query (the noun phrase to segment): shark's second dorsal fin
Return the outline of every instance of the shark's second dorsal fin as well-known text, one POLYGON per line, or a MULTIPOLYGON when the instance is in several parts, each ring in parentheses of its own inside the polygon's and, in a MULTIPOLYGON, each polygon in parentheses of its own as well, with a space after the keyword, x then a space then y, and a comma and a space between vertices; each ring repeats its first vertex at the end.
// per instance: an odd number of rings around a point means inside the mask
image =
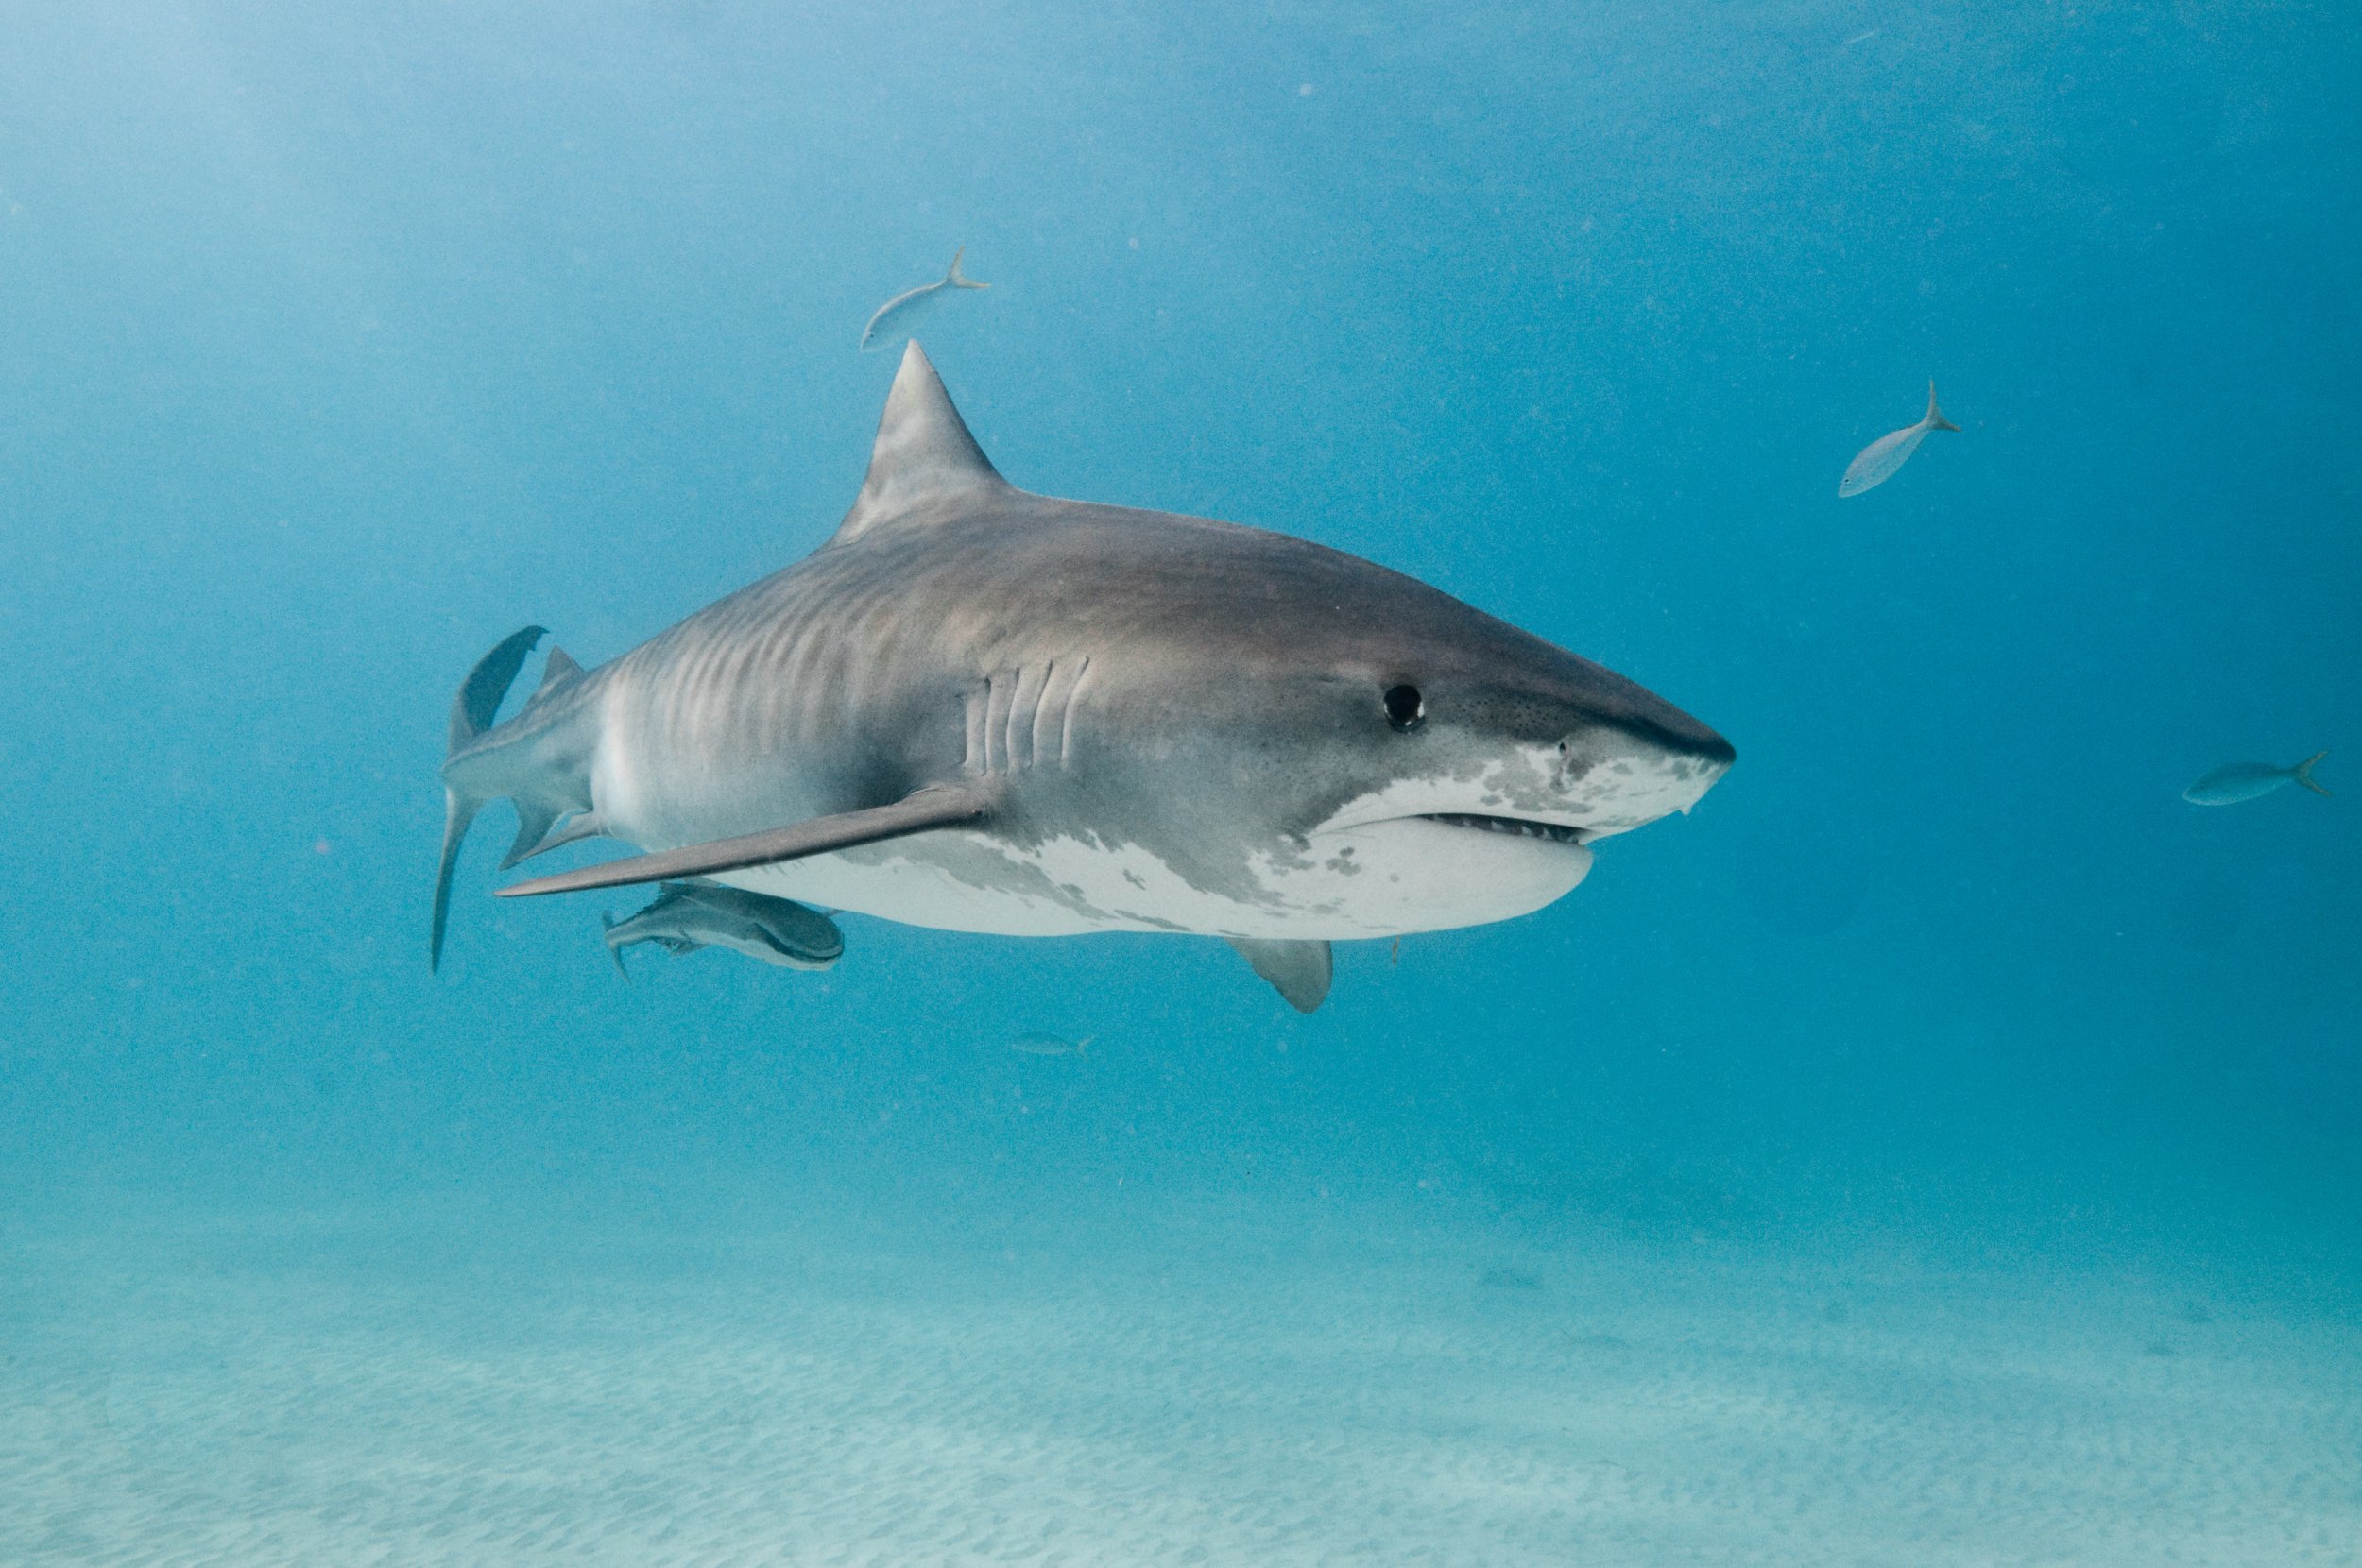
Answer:
POLYGON ((553 645, 548 653, 542 678, 535 693, 537 697, 546 693, 582 673, 582 666, 560 647, 553 645))
POLYGON ((878 524, 909 515, 940 515, 943 508, 931 504, 1007 487, 964 423, 926 355, 915 340, 909 343, 886 402, 862 491, 830 542, 849 542, 878 524))

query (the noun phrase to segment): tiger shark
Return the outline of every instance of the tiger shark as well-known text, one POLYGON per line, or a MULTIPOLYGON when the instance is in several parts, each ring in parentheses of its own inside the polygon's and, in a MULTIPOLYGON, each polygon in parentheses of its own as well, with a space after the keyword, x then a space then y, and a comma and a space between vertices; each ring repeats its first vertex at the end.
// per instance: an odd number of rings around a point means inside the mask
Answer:
POLYGON ((516 632, 481 659, 454 698, 443 779, 448 813, 432 917, 431 963, 440 963, 455 861, 471 820, 488 800, 510 798, 520 826, 503 869, 560 845, 604 836, 642 852, 498 889, 516 897, 689 878, 934 929, 1023 936, 1141 931, 1226 938, 1292 1006, 1311 1012, 1329 990, 1329 943, 1479 925, 1538 911, 1583 881, 1596 842, 1690 809, 1736 758, 1723 738, 1636 684, 1410 577, 1316 542, 1220 521, 1036 495, 1012 486, 988 461, 916 341, 904 350, 859 496, 831 538, 807 558, 698 612, 608 664, 589 670, 553 647, 539 690, 505 723, 496 714, 543 628, 516 632))

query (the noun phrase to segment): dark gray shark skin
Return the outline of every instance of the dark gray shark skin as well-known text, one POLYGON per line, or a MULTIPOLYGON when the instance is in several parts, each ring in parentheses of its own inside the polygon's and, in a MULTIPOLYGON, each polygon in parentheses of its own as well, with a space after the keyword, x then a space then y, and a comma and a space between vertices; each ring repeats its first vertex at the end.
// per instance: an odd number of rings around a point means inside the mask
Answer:
POLYGON ((587 673, 555 652, 540 688, 514 719, 493 724, 500 697, 539 633, 529 627, 488 655, 455 700, 444 778, 450 810, 435 948, 459 835, 485 800, 512 797, 522 823, 510 863, 556 844, 604 834, 652 853, 501 890, 518 895, 692 876, 935 928, 1047 936, 1113 929, 1232 938, 1301 1007, 1326 991, 1327 956, 1290 963, 1276 946, 1443 929, 1524 914, 1566 894, 1588 869, 1591 842, 1690 808, 1733 763, 1734 749, 1715 732, 1627 679, 1387 569, 1306 540, 1207 520, 1036 496, 1009 486, 986 461, 915 342, 895 380, 862 494, 833 538, 804 561, 718 602, 612 662, 587 673))
POLYGON ((607 945, 620 973, 626 973, 622 953, 629 946, 651 942, 677 956, 709 947, 727 948, 774 966, 820 971, 832 966, 844 950, 841 932, 830 919, 796 902, 722 885, 700 883, 665 883, 653 902, 621 922, 603 916, 607 945))

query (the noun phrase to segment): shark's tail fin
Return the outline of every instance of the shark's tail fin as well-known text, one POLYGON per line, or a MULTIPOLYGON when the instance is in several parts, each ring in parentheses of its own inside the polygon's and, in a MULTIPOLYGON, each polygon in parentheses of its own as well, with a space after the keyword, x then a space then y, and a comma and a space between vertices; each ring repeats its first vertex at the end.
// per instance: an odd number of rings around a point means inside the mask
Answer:
POLYGON ((2329 754, 2324 750, 2298 764, 2292 770, 2292 776, 2295 782, 2315 793, 2327 797, 2333 793, 2312 777, 2312 768, 2329 754))
POLYGON ((991 287, 989 283, 974 281, 965 276, 960 269, 960 263, 965 251, 964 246, 956 252, 943 281, 945 284, 955 287, 973 289, 984 289, 991 287))
POLYGON ((1935 384, 1931 380, 1929 385, 1929 401, 1925 422, 1930 429, 1954 432, 1959 432, 1961 428, 1947 419, 1942 413, 1937 402, 1935 384))
POLYGON ((599 718, 590 676, 559 648, 551 648, 542 680, 515 717, 496 724, 497 712, 525 658, 546 632, 536 625, 515 633, 486 655, 470 673, 454 701, 443 776, 446 792, 446 826, 433 907, 430 963, 438 966, 447 922, 454 866, 467 830, 485 802, 506 796, 515 806, 520 827, 503 869, 547 849, 603 834, 606 829, 590 808, 590 762, 596 746, 599 718))
MULTIPOLYGON (((491 729, 501 704, 528 655, 547 631, 541 626, 527 626, 505 639, 476 663, 455 695, 450 716, 447 756, 457 754, 491 729)), ((433 904, 430 944, 430 969, 437 968, 445 936, 454 866, 467 832, 487 798, 447 784, 445 827, 433 904)))

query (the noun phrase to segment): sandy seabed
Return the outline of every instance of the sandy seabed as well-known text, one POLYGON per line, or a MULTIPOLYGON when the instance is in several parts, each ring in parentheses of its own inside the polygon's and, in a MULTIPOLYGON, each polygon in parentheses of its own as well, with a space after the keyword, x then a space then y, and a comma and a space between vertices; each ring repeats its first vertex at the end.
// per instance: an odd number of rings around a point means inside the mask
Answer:
POLYGON ((218 1215, 197 1221, 27 1227, 0 1235, 0 1562, 14 1564, 1452 1563, 2258 1564, 2362 1563, 2362 1333, 2335 1316, 2244 1307, 2109 1274, 1812 1266, 1737 1249, 1493 1245, 1439 1233, 1199 1220, 1116 1255, 960 1249, 807 1232, 686 1240, 593 1234, 521 1244, 522 1227, 218 1215))

